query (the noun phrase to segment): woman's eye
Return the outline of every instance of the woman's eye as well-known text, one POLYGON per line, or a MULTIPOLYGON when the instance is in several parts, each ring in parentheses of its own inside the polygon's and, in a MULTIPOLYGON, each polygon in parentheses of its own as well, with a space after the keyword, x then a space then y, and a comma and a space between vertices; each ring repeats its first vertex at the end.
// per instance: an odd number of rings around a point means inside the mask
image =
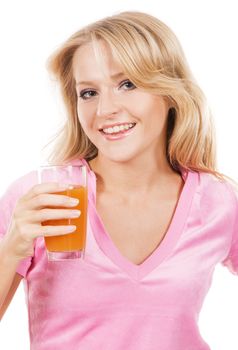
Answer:
POLYGON ((122 82, 120 86, 122 86, 129 85, 129 89, 133 88, 134 90, 135 86, 130 80, 125 80, 127 81, 122 82))
MULTIPOLYGON (((84 100, 88 100, 92 97, 96 96, 97 92, 93 90, 81 90, 79 94, 79 98, 83 99, 84 100)), ((136 88, 136 87, 131 81, 127 79, 120 83, 120 84, 119 88, 123 88, 125 90, 132 90, 136 88)))
POLYGON ((79 97, 85 100, 89 99, 89 98, 93 96, 89 94, 91 93, 95 93, 95 91, 91 90, 87 90, 89 91, 82 91, 80 92, 79 97), (87 95, 88 94, 90 95, 87 95))

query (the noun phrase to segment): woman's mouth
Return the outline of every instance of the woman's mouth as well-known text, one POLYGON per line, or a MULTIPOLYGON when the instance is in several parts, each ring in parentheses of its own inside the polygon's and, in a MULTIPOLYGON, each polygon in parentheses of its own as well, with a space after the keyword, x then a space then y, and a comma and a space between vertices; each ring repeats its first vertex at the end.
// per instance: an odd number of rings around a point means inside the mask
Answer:
POLYGON ((110 140, 118 140, 124 138, 134 132, 135 127, 136 123, 132 123, 133 125, 133 126, 126 130, 119 130, 118 132, 108 133, 107 133, 102 130, 100 130, 100 132, 104 137, 105 139, 110 140))

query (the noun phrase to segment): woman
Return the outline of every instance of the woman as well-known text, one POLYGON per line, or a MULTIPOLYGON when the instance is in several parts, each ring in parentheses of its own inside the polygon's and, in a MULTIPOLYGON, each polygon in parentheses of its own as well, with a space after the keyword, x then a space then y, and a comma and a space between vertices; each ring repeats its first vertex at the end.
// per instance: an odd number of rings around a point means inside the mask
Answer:
POLYGON ((85 260, 63 263, 48 263, 43 237, 66 233, 66 227, 40 226, 43 220, 71 217, 69 198, 52 193, 63 189, 51 184, 36 185, 36 171, 26 174, 9 186, 0 203, 2 241, 0 246, 1 314, 5 312, 20 282, 24 278, 28 305, 31 346, 32 350, 73 349, 154 350, 204 350, 210 348, 200 336, 197 323, 200 310, 210 285, 214 268, 219 262, 227 266, 233 274, 238 272, 238 231, 237 190, 228 177, 217 171, 214 128, 204 95, 193 77, 177 38, 166 25, 153 16, 138 12, 122 12, 84 27, 69 38, 49 59, 48 68, 58 80, 67 110, 68 118, 49 161, 53 163, 86 164, 89 177, 89 223, 85 260), (65 206, 63 210, 47 209, 52 206, 65 206))

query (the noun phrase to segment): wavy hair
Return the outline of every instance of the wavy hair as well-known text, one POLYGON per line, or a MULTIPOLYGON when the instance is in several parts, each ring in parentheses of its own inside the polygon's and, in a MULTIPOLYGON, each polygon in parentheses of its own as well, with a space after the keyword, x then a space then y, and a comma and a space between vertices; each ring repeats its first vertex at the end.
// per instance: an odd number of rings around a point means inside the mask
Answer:
POLYGON ((190 69, 182 48, 177 38, 170 28, 156 17, 142 12, 134 11, 126 11, 101 19, 82 28, 67 39, 47 60, 47 69, 59 85, 61 94, 66 108, 67 116, 65 123, 52 140, 56 142, 48 160, 50 164, 58 164, 70 161, 75 158, 83 158, 90 160, 96 157, 98 153, 96 146, 91 142, 81 127, 77 113, 77 97, 73 72, 73 57, 76 50, 85 43, 91 42, 97 50, 100 50, 98 43, 100 39, 109 44, 113 54, 121 65, 125 73, 134 85, 150 93, 156 93, 169 98, 172 106, 169 110, 167 122, 166 155, 169 163, 176 172, 181 168, 210 173, 220 180, 234 180, 217 170, 216 147, 216 139, 214 122, 204 94, 198 85, 190 69))

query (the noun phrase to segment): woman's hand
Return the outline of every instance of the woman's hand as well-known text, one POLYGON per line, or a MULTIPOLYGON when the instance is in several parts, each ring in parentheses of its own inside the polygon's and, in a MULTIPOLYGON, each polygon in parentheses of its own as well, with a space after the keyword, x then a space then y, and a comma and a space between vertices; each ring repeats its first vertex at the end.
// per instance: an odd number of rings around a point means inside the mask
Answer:
POLYGON ((38 184, 33 187, 23 196, 18 200, 13 212, 12 218, 7 232, 3 239, 4 250, 15 259, 20 260, 33 255, 34 249, 34 241, 37 237, 44 236, 48 236, 63 235, 75 231, 76 226, 44 226, 40 223, 49 220, 66 219, 80 216, 80 211, 74 212, 73 209, 50 209, 46 207, 73 207, 78 204, 78 200, 67 196, 54 193, 65 191, 67 190, 68 186, 63 187, 57 183, 45 183, 41 184, 38 184))

